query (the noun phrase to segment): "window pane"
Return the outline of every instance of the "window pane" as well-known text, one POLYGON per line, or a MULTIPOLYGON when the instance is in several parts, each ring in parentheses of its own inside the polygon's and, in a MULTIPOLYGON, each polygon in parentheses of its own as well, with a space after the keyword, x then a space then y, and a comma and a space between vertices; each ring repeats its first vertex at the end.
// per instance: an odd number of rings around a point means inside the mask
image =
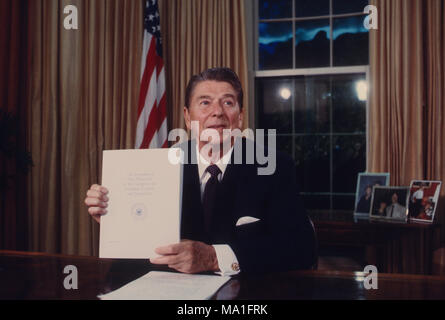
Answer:
POLYGON ((332 99, 333 121, 333 131, 336 133, 365 133, 366 129, 366 108, 367 90, 368 86, 365 74, 361 74, 357 75, 343 75, 333 76, 332 85, 332 99))
POLYGON ((295 158, 297 169, 297 178, 302 188, 302 192, 330 192, 330 140, 329 136, 317 136, 311 135, 309 136, 299 136, 295 137, 295 158))
POLYGON ((298 17, 305 17, 318 16, 329 15, 329 0, 296 0, 295 5, 295 16, 298 17))
POLYGON ((317 76, 315 77, 301 77, 295 79, 295 100, 294 104, 295 108, 294 114, 295 120, 295 133, 330 133, 330 78, 327 76, 317 76))
POLYGON ((319 19, 317 20, 313 20, 296 22, 295 41, 296 49, 296 68, 321 67, 325 67, 330 65, 330 25, 328 19, 319 19))
POLYGON ((293 156, 296 164, 298 181, 307 208, 313 210, 333 209, 338 210, 353 210, 357 177, 358 173, 366 171, 366 110, 367 86, 365 74, 343 74, 337 75, 302 76, 263 78, 256 79, 256 97, 258 105, 258 128, 268 128, 277 129, 277 149, 293 156))
MULTIPOLYGON (((288 156, 293 157, 293 153, 292 149, 294 141, 293 142, 294 138, 291 136, 276 136, 276 149, 281 152, 286 153, 288 156)), ((265 143, 267 143, 267 140, 265 140, 265 143)), ((267 137, 264 139, 268 139, 268 137, 267 137)))
POLYGON ((277 129, 277 134, 292 133, 292 107, 291 98, 293 89, 292 84, 292 79, 268 78, 258 78, 255 85, 256 91, 256 100, 258 104, 258 128, 263 129, 277 129))
POLYGON ((333 210, 354 210, 354 201, 355 199, 353 195, 349 196, 339 195, 334 195, 333 198, 333 210))
POLYGON ((293 63, 292 62, 292 22, 272 22, 268 23, 259 23, 259 70, 274 69, 283 69, 292 68, 293 63))
POLYGON ((269 19, 284 18, 288 18, 292 17, 292 0, 259 0, 259 15, 260 19, 269 19))
POLYGON ((348 135, 346 136, 334 136, 333 167, 333 192, 346 193, 355 193, 358 173, 366 171, 366 135, 348 135))
POLYGON ((334 66, 366 65, 369 63, 369 32, 364 26, 364 22, 365 16, 355 16, 357 17, 340 18, 334 19, 333 28, 333 36, 334 42, 333 46, 334 56, 334 66))
POLYGON ((352 13, 356 13, 363 12, 365 7, 368 5, 368 0, 333 0, 333 13, 335 14, 352 13))

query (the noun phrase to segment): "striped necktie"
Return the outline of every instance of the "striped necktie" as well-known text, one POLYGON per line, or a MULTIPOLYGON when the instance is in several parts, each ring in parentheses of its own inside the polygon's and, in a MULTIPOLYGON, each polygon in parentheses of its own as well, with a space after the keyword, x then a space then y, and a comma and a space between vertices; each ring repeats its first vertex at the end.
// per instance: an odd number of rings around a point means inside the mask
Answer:
POLYGON ((204 192, 203 199, 204 218, 205 226, 207 233, 209 233, 214 212, 215 206, 215 202, 217 193, 217 189, 219 184, 218 176, 221 172, 217 165, 210 165, 206 170, 211 176, 209 180, 207 181, 204 192))

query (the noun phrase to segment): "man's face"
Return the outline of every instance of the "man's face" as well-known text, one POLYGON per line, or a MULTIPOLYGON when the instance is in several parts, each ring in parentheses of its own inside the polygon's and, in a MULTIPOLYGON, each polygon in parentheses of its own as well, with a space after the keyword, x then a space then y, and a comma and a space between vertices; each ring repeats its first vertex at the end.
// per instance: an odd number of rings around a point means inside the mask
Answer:
POLYGON ((199 121, 199 134, 206 129, 212 129, 217 130, 220 136, 220 141, 223 142, 223 130, 228 129, 232 130, 237 129, 241 129, 243 120, 243 113, 237 101, 237 96, 236 92, 230 84, 226 82, 214 81, 202 81, 196 85, 191 96, 189 108, 184 107, 184 116, 187 128, 191 131, 191 121, 199 121))
POLYGON ((392 203, 397 203, 398 200, 398 196, 395 192, 392 196, 392 203))
POLYGON ((369 196, 371 195, 372 191, 371 187, 367 187, 365 193, 366 191, 366 195, 369 196))

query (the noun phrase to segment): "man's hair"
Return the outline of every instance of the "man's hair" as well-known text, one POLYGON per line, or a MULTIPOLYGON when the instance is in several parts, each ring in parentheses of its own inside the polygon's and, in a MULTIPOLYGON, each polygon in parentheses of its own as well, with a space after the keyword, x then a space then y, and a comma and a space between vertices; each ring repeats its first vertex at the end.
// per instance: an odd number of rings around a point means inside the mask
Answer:
POLYGON ((186 89, 185 100, 185 105, 188 109, 190 107, 191 97, 195 88, 200 82, 212 80, 211 81, 227 82, 232 86, 235 91, 237 95, 237 101, 241 110, 243 106, 243 91, 241 83, 237 75, 234 71, 229 68, 214 68, 208 69, 197 75, 192 76, 188 84, 186 89))

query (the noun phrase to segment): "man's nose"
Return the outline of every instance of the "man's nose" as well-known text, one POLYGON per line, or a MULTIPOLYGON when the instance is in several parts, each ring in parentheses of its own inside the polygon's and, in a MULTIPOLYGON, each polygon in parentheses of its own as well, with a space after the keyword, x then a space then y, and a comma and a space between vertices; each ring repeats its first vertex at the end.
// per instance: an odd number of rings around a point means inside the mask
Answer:
POLYGON ((214 101, 212 105, 212 116, 218 116, 218 117, 223 115, 224 114, 224 110, 221 102, 219 101, 214 101))

